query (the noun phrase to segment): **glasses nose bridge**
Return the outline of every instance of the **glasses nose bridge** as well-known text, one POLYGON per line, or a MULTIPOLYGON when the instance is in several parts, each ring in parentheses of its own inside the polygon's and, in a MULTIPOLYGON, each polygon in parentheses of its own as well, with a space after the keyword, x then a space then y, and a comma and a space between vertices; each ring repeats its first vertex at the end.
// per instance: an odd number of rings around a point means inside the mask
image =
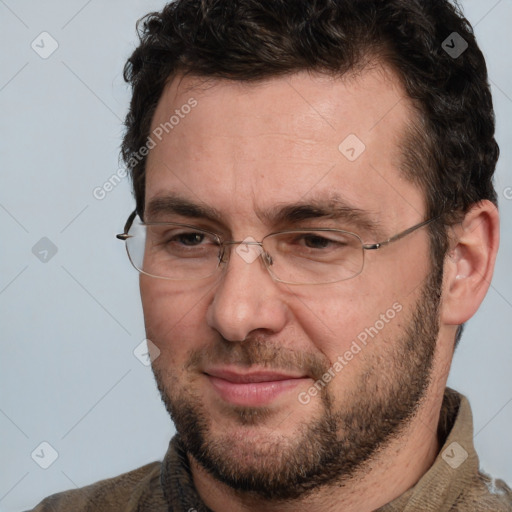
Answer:
POLYGON ((221 241, 220 246, 219 259, 220 263, 228 263, 232 251, 227 251, 224 249, 228 246, 239 246, 243 244, 246 245, 259 246, 261 249, 261 253, 260 255, 263 259, 266 267, 268 268, 268 265, 271 265, 273 261, 271 255, 268 253, 263 245, 263 241, 249 240, 247 239, 241 240, 221 241))

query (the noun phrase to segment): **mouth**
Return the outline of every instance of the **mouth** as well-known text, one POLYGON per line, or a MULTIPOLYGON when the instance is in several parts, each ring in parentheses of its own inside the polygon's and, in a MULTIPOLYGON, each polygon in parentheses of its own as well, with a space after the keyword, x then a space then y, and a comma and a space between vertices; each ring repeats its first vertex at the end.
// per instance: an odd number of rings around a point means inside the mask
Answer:
POLYGON ((226 368, 217 368, 215 369, 209 369, 204 372, 211 386, 221 399, 233 405, 244 406, 261 406, 268 405, 284 393, 291 391, 302 383, 311 379, 308 376, 281 372, 261 371, 248 371, 244 372, 226 368))

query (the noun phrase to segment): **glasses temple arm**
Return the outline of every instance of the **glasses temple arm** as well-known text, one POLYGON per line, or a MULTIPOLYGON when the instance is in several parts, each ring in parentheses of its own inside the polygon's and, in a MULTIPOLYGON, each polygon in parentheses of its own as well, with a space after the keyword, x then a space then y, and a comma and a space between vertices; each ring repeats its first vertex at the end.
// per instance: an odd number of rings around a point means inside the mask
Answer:
POLYGON ((118 234, 117 233, 116 238, 120 240, 125 240, 129 237, 128 232, 137 214, 137 210, 134 210, 129 216, 125 224, 124 228, 124 232, 122 234, 118 234))
POLYGON ((391 237, 384 241, 373 244, 366 244, 362 246, 366 250, 373 250, 378 249, 383 246, 387 245, 393 242, 401 239, 420 228, 425 226, 438 219, 442 216, 440 215, 435 217, 428 219, 405 230, 391 237))

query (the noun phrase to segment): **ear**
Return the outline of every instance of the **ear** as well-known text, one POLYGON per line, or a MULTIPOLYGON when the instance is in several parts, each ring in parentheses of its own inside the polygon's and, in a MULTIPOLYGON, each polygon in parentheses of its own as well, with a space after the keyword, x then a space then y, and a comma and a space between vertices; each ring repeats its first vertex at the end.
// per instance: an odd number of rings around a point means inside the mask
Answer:
POLYGON ((443 297, 441 309, 441 322, 447 325, 461 325, 474 315, 484 298, 490 285, 493 273, 496 256, 499 244, 499 216, 496 206, 487 199, 474 205, 465 216, 463 222, 451 228, 451 239, 450 248, 444 263, 443 297))

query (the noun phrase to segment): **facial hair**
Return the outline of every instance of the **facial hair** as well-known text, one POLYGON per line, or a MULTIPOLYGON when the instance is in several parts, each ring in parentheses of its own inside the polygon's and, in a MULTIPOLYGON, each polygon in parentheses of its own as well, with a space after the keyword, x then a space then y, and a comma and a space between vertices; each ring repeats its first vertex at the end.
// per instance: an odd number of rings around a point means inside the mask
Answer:
MULTIPOLYGON (((370 342, 381 345, 380 349, 365 355, 365 364, 355 381, 344 389, 343 399, 337 399, 328 385, 319 392, 322 405, 322 414, 298 426, 290 435, 274 433, 257 442, 229 432, 213 433, 210 419, 202 398, 183 385, 168 370, 152 365, 156 381, 163 401, 173 420, 186 452, 215 478, 229 486, 239 495, 276 502, 301 499, 324 486, 347 483, 357 473, 364 472, 367 464, 389 442, 397 438, 409 424, 421 404, 430 383, 439 325, 439 311, 442 267, 432 272, 425 282, 419 298, 398 339, 390 340, 380 334, 370 342)), ((214 347, 190 353, 187 368, 195 368, 203 361, 249 366, 255 364, 281 369, 287 368, 308 370, 309 374, 320 378, 331 364, 320 356, 287 351, 261 340, 252 339, 239 343, 222 340, 214 347)), ((226 407, 226 414, 238 425, 263 425, 272 412, 269 408, 235 407, 226 407)))

